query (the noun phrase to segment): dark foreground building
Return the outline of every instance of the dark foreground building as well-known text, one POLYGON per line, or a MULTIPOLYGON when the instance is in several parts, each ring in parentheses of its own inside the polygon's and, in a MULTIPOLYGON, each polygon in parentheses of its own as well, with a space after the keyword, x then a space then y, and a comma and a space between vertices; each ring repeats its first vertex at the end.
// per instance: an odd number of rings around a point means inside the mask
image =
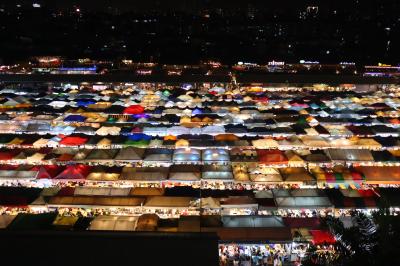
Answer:
POLYGON ((68 264, 81 265, 191 265, 218 265, 218 242, 215 234, 199 233, 185 233, 179 234, 162 233, 94 232, 83 231, 79 232, 73 231, 0 231, 0 236, 2 253, 16 265, 32 264, 39 265, 64 265, 68 264))

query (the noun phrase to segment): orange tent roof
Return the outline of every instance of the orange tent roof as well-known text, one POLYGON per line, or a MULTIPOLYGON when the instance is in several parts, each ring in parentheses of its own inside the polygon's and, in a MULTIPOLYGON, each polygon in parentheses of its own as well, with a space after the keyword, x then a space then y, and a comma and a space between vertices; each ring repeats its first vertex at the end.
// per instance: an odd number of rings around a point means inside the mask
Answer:
POLYGON ((220 135, 216 135, 215 138, 216 141, 236 141, 240 139, 235 135, 233 134, 218 134, 220 135))
POLYGON ((177 137, 172 135, 167 135, 165 136, 164 136, 163 140, 166 141, 168 140, 175 141, 177 140, 177 137))
POLYGON ((273 164, 287 163, 288 161, 287 157, 285 155, 282 151, 278 150, 257 150, 258 158, 259 156, 259 161, 260 163, 273 164))

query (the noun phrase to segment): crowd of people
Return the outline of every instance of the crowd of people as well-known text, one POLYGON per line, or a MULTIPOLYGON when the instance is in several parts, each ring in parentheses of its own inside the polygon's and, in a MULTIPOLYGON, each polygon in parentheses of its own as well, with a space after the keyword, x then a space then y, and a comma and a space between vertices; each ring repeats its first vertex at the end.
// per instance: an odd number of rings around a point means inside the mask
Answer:
POLYGON ((290 254, 290 249, 287 245, 281 244, 255 245, 238 245, 233 244, 229 245, 220 245, 219 250, 220 266, 281 266, 290 263, 291 265, 294 264, 300 265, 300 260, 295 261, 291 261, 290 254))

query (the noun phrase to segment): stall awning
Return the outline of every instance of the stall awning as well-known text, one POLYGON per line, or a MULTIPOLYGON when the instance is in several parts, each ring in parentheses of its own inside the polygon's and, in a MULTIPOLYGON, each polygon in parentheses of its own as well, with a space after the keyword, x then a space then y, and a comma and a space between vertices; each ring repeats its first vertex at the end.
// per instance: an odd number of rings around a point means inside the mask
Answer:
POLYGON ((254 199, 254 198, 246 196, 229 196, 231 197, 223 198, 220 201, 221 207, 226 208, 257 208, 258 206, 257 202, 254 199))
POLYGON ((145 204, 146 207, 157 207, 161 208, 188 207, 190 206, 190 202, 194 200, 194 198, 188 197, 178 197, 158 196, 153 196, 148 198, 145 204))
POLYGON ((400 184, 400 167, 396 166, 380 166, 382 167, 375 166, 377 167, 371 166, 361 166, 359 167, 355 167, 356 170, 364 174, 365 175, 366 183, 369 184, 400 184))
POLYGON ((141 206, 144 202, 144 198, 132 197, 110 196, 111 197, 103 196, 99 196, 95 197, 89 196, 55 196, 50 198, 49 205, 56 206, 71 206, 75 207, 80 206, 107 206, 114 207, 114 206, 121 207, 132 207, 141 206))

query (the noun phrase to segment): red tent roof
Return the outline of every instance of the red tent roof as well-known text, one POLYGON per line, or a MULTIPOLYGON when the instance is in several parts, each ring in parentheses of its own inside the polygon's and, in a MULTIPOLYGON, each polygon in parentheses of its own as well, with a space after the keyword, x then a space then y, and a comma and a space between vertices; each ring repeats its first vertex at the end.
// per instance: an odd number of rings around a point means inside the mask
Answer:
POLYGON ((143 129, 139 127, 136 127, 132 128, 131 132, 134 133, 142 133, 143 131, 143 129))
POLYGON ((122 112, 125 114, 140 114, 144 112, 144 108, 140 105, 132 105, 128 107, 122 112))
POLYGON ((65 167, 54 165, 44 165, 42 166, 36 166, 31 169, 32 170, 38 171, 37 179, 51 179, 58 175, 64 168, 65 167))
POLYGON ((15 170, 20 166, 18 165, 11 165, 7 164, 5 165, 0 165, 0 170, 15 170))
POLYGON ((0 153, 0 160, 9 160, 13 159, 14 155, 15 157, 15 152, 9 151, 3 151, 1 152, 0 153))
POLYGON ((0 154, 0 160, 3 161, 11 160, 16 155, 20 153, 22 151, 19 149, 12 149, 14 150, 5 151, 1 151, 0 154))
POLYGON ((54 178, 56 179, 85 179, 85 178, 90 172, 91 167, 86 165, 72 165, 68 166, 59 174, 54 178))
POLYGON ((67 145, 72 146, 85 144, 86 143, 88 139, 83 137, 75 136, 68 136, 64 138, 59 142, 59 143, 63 145, 67 145))
POLYGON ((330 232, 323 230, 311 230, 309 231, 313 238, 312 242, 313 242, 314 245, 325 244, 333 244, 336 242, 335 238, 330 232))
POLYGON ((57 161, 71 161, 74 157, 74 155, 70 154, 63 154, 57 158, 57 161))
POLYGON ((258 102, 268 103, 269 99, 268 97, 257 97, 254 99, 257 103, 258 102))
POLYGON ((366 189, 364 190, 361 189, 357 190, 360 195, 360 196, 365 197, 375 197, 377 196, 374 191, 375 190, 370 189, 366 189))

